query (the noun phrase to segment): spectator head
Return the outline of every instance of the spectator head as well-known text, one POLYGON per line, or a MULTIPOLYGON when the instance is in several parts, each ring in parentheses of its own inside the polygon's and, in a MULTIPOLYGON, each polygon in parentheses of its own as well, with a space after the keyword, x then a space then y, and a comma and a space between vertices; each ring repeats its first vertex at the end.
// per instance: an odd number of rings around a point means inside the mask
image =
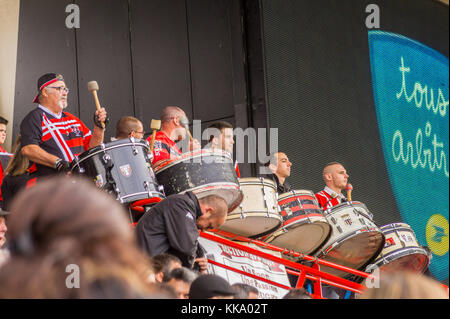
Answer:
POLYGON ((165 282, 165 279, 170 273, 173 269, 182 267, 182 263, 180 259, 176 256, 169 254, 165 253, 152 257, 154 271, 155 273, 155 280, 160 283, 165 282))
POLYGON ((247 284, 241 283, 236 283, 231 286, 232 288, 236 293, 234 299, 258 299, 258 295, 259 293, 258 289, 254 287, 247 284))
POLYGON ((404 271, 404 272, 381 273, 379 279, 379 288, 368 288, 360 295, 359 299, 448 299, 449 295, 440 283, 433 279, 425 276, 421 274, 404 271))
POLYGON ((217 275, 213 274, 208 274, 197 277, 191 285, 189 293, 189 299, 233 299, 236 293, 225 279, 217 275))
POLYGON ((290 291, 285 295, 284 295, 282 299, 312 299, 311 295, 303 288, 298 288, 300 289, 295 288, 295 289, 288 290, 290 291))
POLYGON ((189 293, 190 287, 193 281, 197 278, 197 274, 189 269, 185 267, 177 268, 172 270, 168 276, 164 278, 164 282, 173 287, 177 295, 177 299, 189 299, 189 293))
POLYGON ((1 116, 0 117, 0 145, 2 145, 5 141, 7 134, 7 128, 8 120, 7 120, 1 116))
MULTIPOLYGON (((61 177, 54 177, 40 182, 33 187, 20 192, 12 202, 8 222, 8 239, 7 244, 10 249, 11 257, 3 266, 0 275, 0 298, 135 298, 152 294, 154 289, 145 276, 151 266, 145 256, 138 248, 123 207, 106 193, 99 190, 89 181, 75 178, 61 177), (67 268, 70 264, 72 269, 78 269, 78 289, 70 289, 67 282, 68 275, 67 268)), ((77 282, 75 273, 73 284, 77 282)))
POLYGON ((6 216, 10 213, 1 209, 0 210, 0 248, 2 248, 6 241, 6 233, 8 229, 6 225, 6 216))

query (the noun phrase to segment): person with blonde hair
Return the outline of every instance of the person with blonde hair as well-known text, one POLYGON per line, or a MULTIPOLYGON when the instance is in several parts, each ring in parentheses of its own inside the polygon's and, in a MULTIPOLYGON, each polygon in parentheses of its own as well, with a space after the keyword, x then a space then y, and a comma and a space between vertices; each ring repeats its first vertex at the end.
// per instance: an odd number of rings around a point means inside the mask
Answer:
POLYGON ((160 297, 159 289, 149 280, 149 271, 152 267, 149 258, 140 252, 136 245, 133 232, 129 225, 124 208, 107 193, 102 192, 87 180, 61 176, 44 180, 19 194, 12 202, 8 224, 8 235, 7 246, 10 252, 10 258, 3 266, 0 275, 0 298, 101 298, 147 298, 160 297))
POLYGON ((396 272, 394 273, 381 273, 380 278, 379 287, 369 288, 364 291, 359 297, 359 299, 448 299, 449 295, 445 290, 440 283, 433 279, 420 274, 409 272, 396 272))

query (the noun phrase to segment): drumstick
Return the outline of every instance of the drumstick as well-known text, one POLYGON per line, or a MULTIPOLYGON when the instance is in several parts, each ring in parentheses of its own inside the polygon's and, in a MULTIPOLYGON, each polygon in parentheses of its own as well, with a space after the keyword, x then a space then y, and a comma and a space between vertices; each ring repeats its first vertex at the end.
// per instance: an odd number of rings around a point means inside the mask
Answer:
MULTIPOLYGON (((100 105, 99 100, 97 94, 97 92, 99 89, 98 83, 95 81, 91 81, 87 83, 88 89, 93 95, 98 112, 100 109, 100 105)), ((102 128, 105 129, 105 123, 103 122, 101 122, 102 128)))
POLYGON ((189 127, 189 123, 187 118, 185 117, 181 117, 180 121, 181 125, 183 125, 185 128, 189 136, 191 142, 193 139, 192 134, 190 132, 189 127))
POLYGON ((353 189, 352 185, 349 182, 346 187, 347 195, 347 199, 348 201, 352 201, 351 197, 351 193, 353 189))
POLYGON ((160 120, 156 120, 152 119, 150 126, 150 128, 153 132, 150 147, 150 151, 153 151, 155 139, 156 131, 160 129, 161 127, 161 122, 160 120))

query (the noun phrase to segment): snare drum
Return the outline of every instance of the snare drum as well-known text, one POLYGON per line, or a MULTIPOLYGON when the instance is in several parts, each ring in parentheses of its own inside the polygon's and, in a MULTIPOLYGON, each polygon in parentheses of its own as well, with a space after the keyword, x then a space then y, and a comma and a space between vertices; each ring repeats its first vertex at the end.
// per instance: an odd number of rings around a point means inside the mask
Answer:
POLYGON ((419 244, 417 240, 414 232, 408 224, 402 223, 394 223, 380 227, 385 237, 385 244, 379 256, 375 259, 373 263, 366 268, 366 272, 373 272, 375 268, 380 268, 381 271, 402 271, 406 270, 419 273, 422 273, 426 270, 430 263, 432 255, 429 250, 419 244))
POLYGON ((182 194, 191 190, 199 199, 210 195, 216 195, 225 199, 227 203, 229 211, 233 210, 239 205, 242 200, 243 195, 240 189, 238 179, 234 167, 231 155, 227 152, 219 150, 199 150, 191 152, 185 153, 181 156, 176 158, 158 162, 154 168, 155 174, 160 184, 164 186, 164 191, 167 196, 174 194, 182 194))
POLYGON ((282 220, 278 210, 277 199, 277 195, 275 183, 271 180, 264 178, 242 178, 238 180, 243 194, 243 200, 237 208, 228 214, 226 221, 220 228, 221 229, 245 237, 257 237, 271 232, 280 226, 282 220))
POLYGON ((281 194, 278 199, 278 204, 280 208, 283 221, 282 227, 270 235, 260 238, 264 241, 273 245, 306 254, 311 254, 321 247, 329 237, 331 233, 331 227, 324 216, 322 211, 319 207, 313 192, 308 190, 291 190, 293 191, 281 194))
MULTIPOLYGON (((321 259, 357 270, 365 268, 381 251, 385 241, 384 236, 380 229, 372 220, 372 215, 363 203, 353 201, 342 203, 326 210, 324 214, 328 222, 332 228, 332 233, 329 239, 315 256, 321 259)), ((325 266, 321 266, 322 271, 341 277, 349 275, 348 273, 337 269, 325 266)))
POLYGON ((162 188, 158 184, 151 166, 151 160, 153 155, 148 153, 149 147, 147 141, 131 138, 127 139, 123 139, 100 145, 89 150, 76 157, 72 162, 70 168, 73 174, 78 174, 92 178, 97 187, 115 195, 120 202, 126 204, 131 203, 148 198, 165 198, 162 188))

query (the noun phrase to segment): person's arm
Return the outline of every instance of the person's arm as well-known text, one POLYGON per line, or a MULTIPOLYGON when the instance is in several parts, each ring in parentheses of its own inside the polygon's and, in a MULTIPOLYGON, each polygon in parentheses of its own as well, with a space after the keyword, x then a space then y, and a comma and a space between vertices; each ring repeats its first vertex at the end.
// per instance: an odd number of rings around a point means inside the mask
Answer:
POLYGON ((55 164, 58 159, 58 157, 47 152, 39 146, 35 144, 28 144, 30 145, 23 146, 21 151, 23 155, 29 159, 30 161, 53 168, 55 168, 55 164))
MULTIPOLYGON (((104 131, 106 130, 94 124, 94 128, 92 132, 92 136, 89 142, 89 148, 92 148, 97 146, 104 142, 104 131)), ((95 111, 95 116, 98 118, 99 122, 105 123, 107 116, 107 114, 105 108, 100 108, 100 111, 95 111)))

